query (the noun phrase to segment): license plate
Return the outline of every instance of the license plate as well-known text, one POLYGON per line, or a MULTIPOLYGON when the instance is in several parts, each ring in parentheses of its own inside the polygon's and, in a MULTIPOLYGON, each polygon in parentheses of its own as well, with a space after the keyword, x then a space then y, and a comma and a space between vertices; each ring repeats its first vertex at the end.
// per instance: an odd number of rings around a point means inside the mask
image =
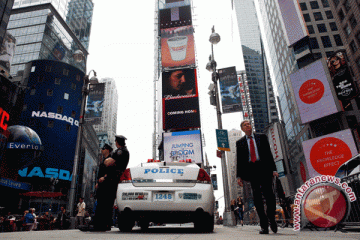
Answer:
POLYGON ((156 201, 172 201, 174 200, 174 196, 173 193, 167 193, 159 192, 155 192, 153 195, 153 200, 156 201))

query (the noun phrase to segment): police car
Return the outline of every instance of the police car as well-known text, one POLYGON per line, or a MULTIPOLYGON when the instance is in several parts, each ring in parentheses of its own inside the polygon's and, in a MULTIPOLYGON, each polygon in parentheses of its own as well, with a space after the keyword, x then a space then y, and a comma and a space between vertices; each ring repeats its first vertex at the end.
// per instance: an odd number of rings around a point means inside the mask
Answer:
POLYGON ((149 222, 162 223, 186 223, 193 222, 195 229, 201 232, 212 232, 214 227, 214 195, 210 177, 205 170, 201 168, 195 163, 177 162, 148 162, 135 167, 126 169, 122 175, 118 186, 116 202, 119 214, 118 221, 119 230, 127 232, 131 231, 137 221, 142 230, 146 230, 149 226, 149 222))

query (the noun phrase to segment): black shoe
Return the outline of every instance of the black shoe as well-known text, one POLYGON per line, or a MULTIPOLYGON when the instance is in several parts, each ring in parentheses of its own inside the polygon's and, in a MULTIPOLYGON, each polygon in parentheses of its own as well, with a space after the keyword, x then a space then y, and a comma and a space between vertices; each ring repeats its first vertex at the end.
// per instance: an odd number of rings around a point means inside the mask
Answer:
POLYGON ((269 234, 269 233, 268 229, 261 229, 259 232, 259 234, 269 234))
POLYGON ((276 233, 277 233, 278 229, 276 221, 271 221, 270 223, 270 227, 273 232, 276 233))

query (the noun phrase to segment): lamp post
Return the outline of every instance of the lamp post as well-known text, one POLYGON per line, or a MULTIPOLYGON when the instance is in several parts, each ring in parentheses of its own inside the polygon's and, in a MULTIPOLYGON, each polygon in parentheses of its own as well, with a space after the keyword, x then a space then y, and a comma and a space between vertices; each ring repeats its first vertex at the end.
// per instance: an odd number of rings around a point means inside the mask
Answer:
POLYGON ((74 160, 72 175, 71 186, 70 188, 69 199, 68 209, 70 214, 71 220, 71 228, 74 228, 75 222, 74 213, 73 215, 74 210, 75 200, 76 186, 76 182, 78 170, 79 161, 81 149, 81 141, 82 137, 84 120, 85 110, 86 98, 89 92, 89 82, 90 84, 89 76, 92 71, 95 75, 90 79, 97 82, 96 73, 94 70, 90 70, 88 74, 84 76, 83 80, 82 97, 81 108, 80 112, 79 125, 76 144, 74 160))
MULTIPOLYGON (((212 29, 212 33, 210 36, 209 40, 211 43, 211 54, 209 58, 209 62, 206 66, 206 69, 212 72, 212 79, 214 86, 215 95, 218 126, 218 129, 222 129, 222 121, 220 107, 218 88, 217 83, 218 78, 219 80, 219 76, 216 70, 216 61, 214 60, 214 56, 213 45, 220 42, 220 35, 215 32, 214 25, 212 29)), ((223 183, 224 195, 225 207, 223 215, 223 226, 235 226, 235 220, 234 216, 231 212, 230 205, 230 201, 229 196, 230 198, 228 182, 227 169, 225 156, 225 152, 221 150, 221 161, 222 169, 223 183)))

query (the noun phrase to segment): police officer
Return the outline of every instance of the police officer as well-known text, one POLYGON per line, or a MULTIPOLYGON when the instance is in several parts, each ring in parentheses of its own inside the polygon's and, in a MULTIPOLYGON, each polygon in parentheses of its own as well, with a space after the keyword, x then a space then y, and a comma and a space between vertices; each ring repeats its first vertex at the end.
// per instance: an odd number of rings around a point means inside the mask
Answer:
POLYGON ((111 156, 105 159, 104 164, 106 169, 100 174, 105 174, 98 179, 98 185, 96 197, 97 197, 97 204, 93 224, 87 228, 82 228, 82 230, 97 231, 104 231, 111 230, 113 207, 116 196, 117 188, 121 174, 123 173, 127 166, 129 161, 129 152, 127 149, 125 142, 126 138, 121 135, 116 135, 115 138, 116 146, 117 148, 111 156))

